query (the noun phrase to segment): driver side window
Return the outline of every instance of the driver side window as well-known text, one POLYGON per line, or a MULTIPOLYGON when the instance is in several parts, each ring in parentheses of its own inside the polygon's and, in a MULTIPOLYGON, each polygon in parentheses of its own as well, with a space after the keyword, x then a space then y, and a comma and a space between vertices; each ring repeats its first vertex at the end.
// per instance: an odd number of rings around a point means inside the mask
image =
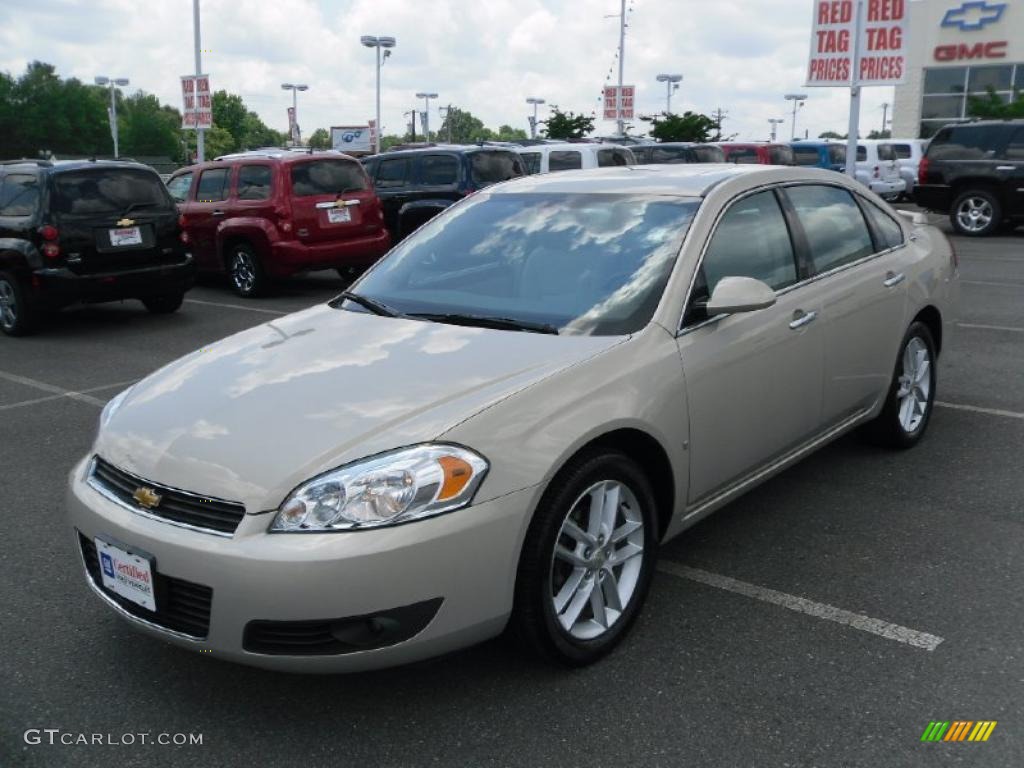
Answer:
POLYGON ((691 325, 708 318, 704 307, 719 281, 726 276, 739 276, 755 278, 778 290, 794 284, 798 278, 796 259, 785 218, 773 191, 765 191, 747 197, 732 205, 721 219, 713 233, 696 277, 684 320, 684 325, 691 325))

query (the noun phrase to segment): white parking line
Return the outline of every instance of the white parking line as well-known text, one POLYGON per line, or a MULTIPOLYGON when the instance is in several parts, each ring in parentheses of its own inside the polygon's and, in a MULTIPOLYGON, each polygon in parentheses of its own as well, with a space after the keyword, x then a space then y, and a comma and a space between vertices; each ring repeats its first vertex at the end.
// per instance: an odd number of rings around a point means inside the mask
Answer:
POLYGON ((1018 327, 965 323, 957 323, 958 327, 973 329, 991 330, 995 331, 1016 332, 1024 333, 1024 328, 1018 327))
POLYGON ((1024 420, 1024 413, 962 404, 958 404, 939 401, 935 401, 935 405, 940 407, 1002 417, 1024 420))
POLYGON ((656 566, 660 571, 765 602, 818 618, 841 624, 891 640, 932 652, 944 639, 934 635, 828 605, 702 570, 663 560, 656 566))
MULTIPOLYGON (((93 387, 75 392, 64 392, 44 397, 27 400, 9 404, 0 405, 0 411, 10 410, 72 397, 76 395, 80 396, 109 389, 126 387, 138 381, 134 379, 127 381, 114 383, 93 387)), ((98 404, 102 407, 105 403, 98 401, 94 398, 87 399, 78 397, 84 402, 94 405, 98 404)))
POLYGON ((225 308, 282 316, 292 313, 288 312, 267 309, 258 307, 254 307, 224 303, 207 301, 195 299, 185 299, 186 303, 225 308))
POLYGON ((974 285, 1000 287, 1009 287, 1021 289, 1024 289, 1024 284, 1011 282, 982 281, 966 280, 962 280, 959 282, 963 285, 974 285))
POLYGON ((68 390, 33 379, 1 371, 0 372, 0 378, 56 395, 65 397, 101 407, 105 405, 104 401, 89 396, 89 395, 68 390))

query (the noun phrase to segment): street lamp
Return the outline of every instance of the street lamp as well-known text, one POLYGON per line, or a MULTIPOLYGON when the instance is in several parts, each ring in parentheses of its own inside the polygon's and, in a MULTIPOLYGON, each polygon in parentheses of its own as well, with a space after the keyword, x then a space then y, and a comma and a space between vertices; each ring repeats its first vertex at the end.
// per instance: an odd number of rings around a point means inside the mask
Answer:
POLYGON ((373 36, 365 35, 360 38, 362 44, 366 47, 376 49, 376 118, 375 145, 374 149, 376 153, 380 153, 380 147, 382 130, 381 121, 381 99, 380 74, 382 62, 381 49, 385 49, 384 54, 385 59, 392 54, 390 50, 396 45, 396 38, 388 36, 373 36))
POLYGON ((108 109, 108 113, 113 141, 114 153, 115 160, 119 157, 119 139, 117 118, 115 92, 115 86, 126 86, 130 82, 128 78, 111 78, 104 76, 98 76, 94 78, 95 84, 101 86, 108 86, 110 97, 110 105, 108 109))
POLYGON ((416 98, 424 99, 425 103, 425 110, 422 114, 422 124, 425 141, 429 143, 430 141, 429 122, 429 103, 431 99, 437 99, 438 93, 420 92, 416 94, 416 98))
POLYGON ((805 100, 808 98, 806 94, 789 93, 784 96, 785 100, 793 101, 791 139, 795 141, 795 132, 796 116, 798 108, 802 107, 805 100))
POLYGON ((537 115, 538 106, 546 103, 545 99, 532 97, 526 98, 526 103, 533 105, 533 115, 530 119, 531 133, 531 138, 536 140, 537 134, 537 123, 538 113, 537 115))
POLYGON ((666 83, 666 114, 671 114, 671 103, 672 93, 680 88, 679 84, 683 79, 682 74, 657 74, 656 81, 666 83))
POLYGON ((780 118, 771 118, 767 120, 771 125, 771 131, 770 140, 773 144, 776 140, 777 130, 777 126, 785 122, 785 120, 780 118))
POLYGON ((293 143, 297 146, 301 144, 301 135, 297 115, 297 92, 308 90, 309 86, 304 84, 300 84, 282 83, 280 87, 284 90, 291 90, 293 94, 293 110, 292 112, 294 124, 294 131, 292 137, 293 143))

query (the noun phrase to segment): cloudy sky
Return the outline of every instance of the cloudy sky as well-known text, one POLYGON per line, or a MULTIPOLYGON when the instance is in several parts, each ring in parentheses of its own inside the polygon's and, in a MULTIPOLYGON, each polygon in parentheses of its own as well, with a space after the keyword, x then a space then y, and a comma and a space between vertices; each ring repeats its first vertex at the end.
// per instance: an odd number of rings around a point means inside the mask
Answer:
MULTIPOLYGON (((610 69, 617 79, 618 23, 619 0, 202 0, 203 68, 210 74, 213 88, 239 93, 268 125, 284 130, 291 97, 279 88, 284 81, 308 83, 311 89, 299 97, 299 120, 305 136, 318 127, 366 123, 374 111, 374 53, 358 43, 363 34, 395 36, 399 44, 381 71, 384 133, 403 133, 417 91, 437 91, 440 103, 468 109, 493 128, 503 123, 527 129, 527 96, 541 97, 567 111, 600 110, 599 95, 610 69)), ((645 114, 664 109, 665 90, 654 78, 659 72, 682 73, 685 78, 673 101, 673 110, 726 111, 725 131, 746 139, 766 139, 771 118, 790 118, 783 94, 799 89, 811 96, 798 117, 798 132, 846 131, 848 90, 802 87, 809 46, 811 0, 628 0, 625 81, 638 87, 638 112, 645 114)), ((29 0, 0 6, 0 69, 19 74, 33 58, 55 64, 60 74, 89 81, 97 74, 131 77, 131 84, 179 106, 179 75, 194 71, 192 0, 29 0)), ((892 88, 866 88, 860 130, 881 128, 881 103, 892 100, 892 88)), ((597 132, 612 132, 614 123, 598 120, 597 132)), ((441 123, 432 105, 432 126, 441 123)))

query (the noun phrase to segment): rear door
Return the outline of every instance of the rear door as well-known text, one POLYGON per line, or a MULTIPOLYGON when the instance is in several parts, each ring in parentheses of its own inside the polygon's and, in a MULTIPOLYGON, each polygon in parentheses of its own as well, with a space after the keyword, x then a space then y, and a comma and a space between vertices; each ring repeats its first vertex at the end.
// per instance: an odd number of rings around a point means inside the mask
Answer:
POLYGON ((312 157, 289 163, 287 177, 291 187, 291 207, 298 239, 304 243, 319 244, 352 238, 378 228, 377 197, 363 168, 357 161, 338 157, 312 157))
POLYGON ((274 166, 265 162, 248 162, 239 165, 230 204, 232 217, 260 218, 270 220, 274 219, 274 178, 274 166))
POLYGON ((459 158, 453 154, 447 153, 418 154, 415 160, 414 171, 415 186, 410 196, 410 201, 423 200, 456 200, 460 196, 458 190, 460 167, 459 158))

